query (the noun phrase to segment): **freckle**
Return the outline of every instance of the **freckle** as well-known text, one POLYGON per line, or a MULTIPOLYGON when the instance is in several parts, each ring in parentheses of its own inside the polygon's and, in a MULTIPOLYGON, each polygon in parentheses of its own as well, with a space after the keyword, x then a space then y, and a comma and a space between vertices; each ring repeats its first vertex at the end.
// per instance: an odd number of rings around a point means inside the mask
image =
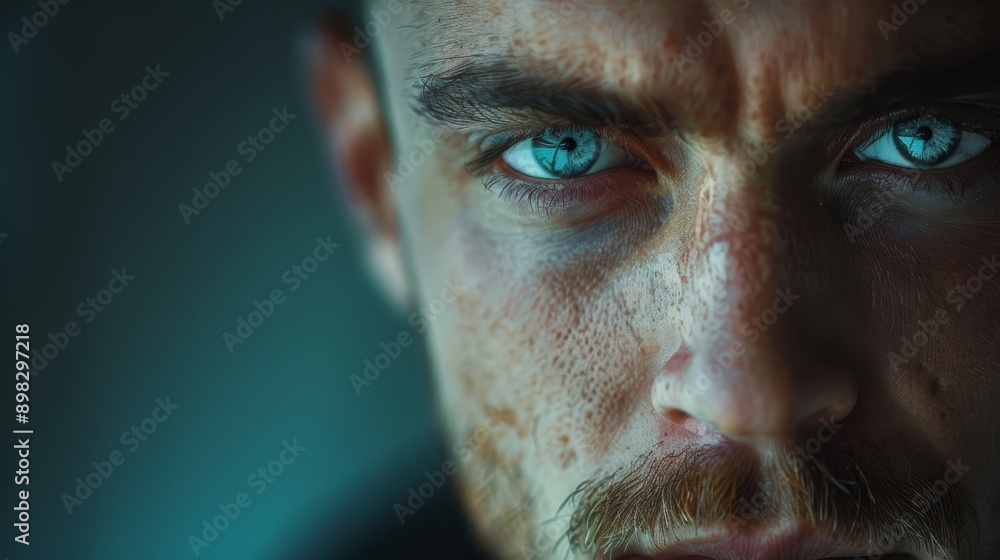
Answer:
POLYGON ((570 450, 565 452, 560 453, 558 458, 560 467, 564 469, 568 467, 571 463, 575 462, 576 456, 574 451, 570 450))
POLYGON ((505 407, 501 407, 494 410, 496 417, 503 423, 509 424, 513 424, 515 420, 515 416, 513 412, 510 408, 505 407))
POLYGON ((564 434, 559 436, 559 441, 564 444, 564 445, 569 443, 569 436, 564 434))

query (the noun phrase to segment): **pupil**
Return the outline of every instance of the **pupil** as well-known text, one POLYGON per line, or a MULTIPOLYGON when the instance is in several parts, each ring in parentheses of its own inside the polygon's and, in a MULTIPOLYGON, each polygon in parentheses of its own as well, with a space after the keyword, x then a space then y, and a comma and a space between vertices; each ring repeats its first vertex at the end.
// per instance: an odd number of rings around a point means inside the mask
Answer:
POLYGON ((925 141, 927 141, 931 139, 933 135, 933 131, 929 127, 925 126, 922 126, 917 129, 915 136, 918 139, 925 141))
POLYGON ((562 139, 559 145, 559 149, 567 151, 572 151, 576 148, 577 144, 575 140, 570 137, 562 139))

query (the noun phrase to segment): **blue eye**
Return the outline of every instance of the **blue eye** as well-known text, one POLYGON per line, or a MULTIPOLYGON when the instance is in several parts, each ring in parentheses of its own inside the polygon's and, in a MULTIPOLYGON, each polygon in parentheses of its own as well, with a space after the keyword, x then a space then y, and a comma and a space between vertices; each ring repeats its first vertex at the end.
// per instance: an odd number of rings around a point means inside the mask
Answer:
POLYGON ((991 146, 991 140, 985 136, 959 128, 947 120, 928 115, 923 115, 919 117, 896 122, 889 130, 874 138, 870 139, 855 150, 855 154, 863 161, 873 160, 905 168, 920 169, 944 169, 965 163, 979 155, 991 146))
POLYGON ((522 141, 508 149, 503 155, 503 159, 512 169, 528 177, 540 179, 571 179, 593 174, 628 163, 628 153, 607 141, 593 131, 585 130, 570 131, 548 130, 533 138, 522 141))

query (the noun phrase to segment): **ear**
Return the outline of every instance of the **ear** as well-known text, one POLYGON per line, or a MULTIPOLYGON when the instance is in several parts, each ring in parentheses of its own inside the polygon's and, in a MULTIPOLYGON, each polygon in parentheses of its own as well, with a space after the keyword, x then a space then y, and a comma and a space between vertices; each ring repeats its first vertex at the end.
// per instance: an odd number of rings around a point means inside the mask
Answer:
POLYGON ((362 231, 363 251, 371 271, 393 301, 404 309, 408 301, 397 217, 391 191, 385 178, 391 162, 391 149, 370 65, 365 57, 371 53, 357 48, 353 42, 349 20, 337 13, 324 18, 309 53, 308 69, 310 84, 317 115, 328 142, 327 149, 341 192, 355 224, 362 231))

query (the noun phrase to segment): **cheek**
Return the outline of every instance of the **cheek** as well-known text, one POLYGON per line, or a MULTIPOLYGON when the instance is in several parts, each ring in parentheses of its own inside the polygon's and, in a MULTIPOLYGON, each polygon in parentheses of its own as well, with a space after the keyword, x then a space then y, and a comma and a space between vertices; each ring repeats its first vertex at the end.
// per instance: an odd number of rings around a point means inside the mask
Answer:
POLYGON ((995 273, 983 268, 1000 246, 1000 236, 980 230, 975 236, 966 231, 952 239, 933 237, 875 240, 857 245, 859 252, 849 261, 855 283, 866 287, 871 311, 869 348, 875 368, 863 381, 867 384, 870 405, 866 412, 877 417, 879 424, 917 433, 913 440, 923 442, 944 459, 960 457, 984 466, 989 463, 989 446, 983 446, 984 434, 996 434, 1000 421, 993 405, 1000 394, 1000 358, 997 351, 1000 333, 996 318, 1000 312, 1000 270, 995 273), (874 283, 873 273, 887 280, 874 283), (984 270, 990 278, 979 277, 984 270))
MULTIPOLYGON (((650 264, 641 264, 634 253, 644 253, 653 229, 636 228, 637 218, 606 221, 600 231, 577 232, 556 251, 548 244, 523 234, 524 245, 515 247, 497 240, 507 234, 504 223, 482 224, 482 210, 469 209, 457 222, 462 230, 458 265, 473 287, 456 305, 453 327, 440 337, 452 340, 447 374, 459 391, 452 395, 456 407, 466 407, 468 417, 480 417, 488 407, 505 407, 513 411, 513 421, 505 428, 507 461, 531 453, 530 471, 543 478, 549 472, 592 468, 606 453, 624 421, 632 417, 636 406, 648 405, 648 382, 653 356, 659 352, 661 339, 649 339, 652 315, 665 309, 651 300, 667 291, 652 284, 664 280, 662 272, 649 272, 650 264), (630 223, 636 243, 611 243, 623 237, 612 232, 616 222, 630 223)), ((656 212, 643 218, 648 221, 663 220, 656 212)))

